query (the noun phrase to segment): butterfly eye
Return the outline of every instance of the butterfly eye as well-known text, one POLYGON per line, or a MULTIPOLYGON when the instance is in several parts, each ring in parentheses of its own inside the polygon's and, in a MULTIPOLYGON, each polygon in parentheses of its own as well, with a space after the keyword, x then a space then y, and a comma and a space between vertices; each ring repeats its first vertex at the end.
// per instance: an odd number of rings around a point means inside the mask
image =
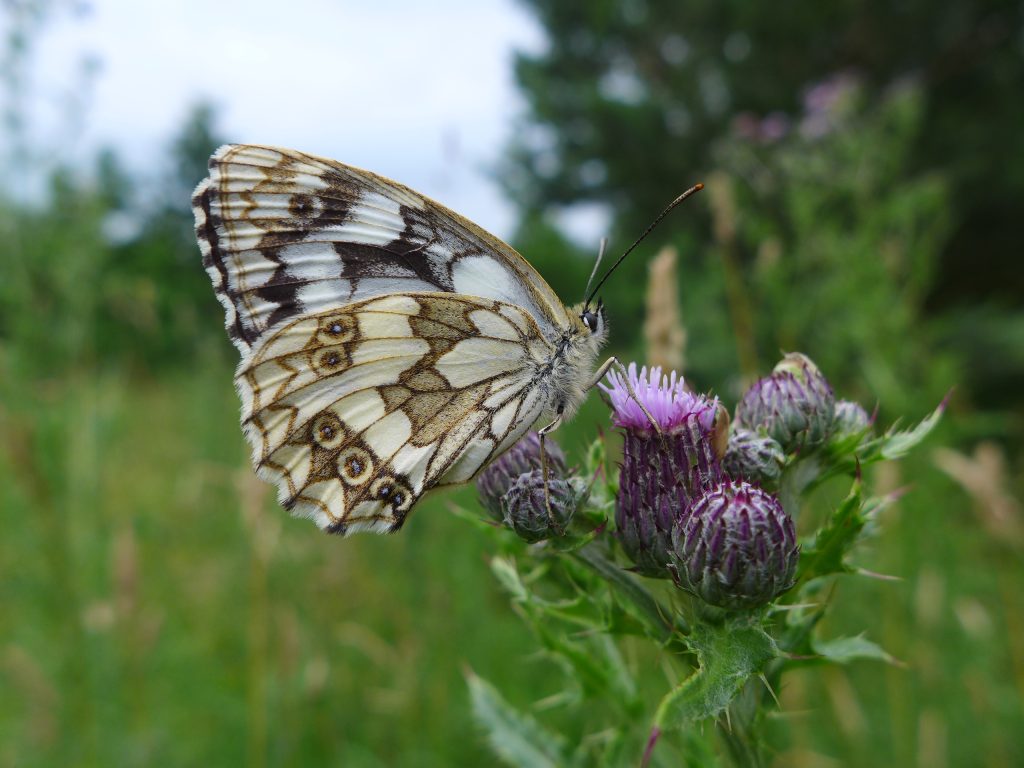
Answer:
POLYGON ((589 311, 584 311, 580 317, 590 332, 592 333, 596 331, 598 326, 598 317, 596 313, 589 311))

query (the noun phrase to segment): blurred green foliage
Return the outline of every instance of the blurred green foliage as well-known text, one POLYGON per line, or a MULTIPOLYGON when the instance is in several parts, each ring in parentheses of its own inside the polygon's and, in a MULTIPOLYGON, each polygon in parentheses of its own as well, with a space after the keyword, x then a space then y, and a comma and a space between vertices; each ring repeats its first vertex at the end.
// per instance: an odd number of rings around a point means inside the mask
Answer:
MULTIPOLYGON (((843 603, 826 619, 834 636, 874 627, 869 636, 908 663, 905 669, 858 664, 822 675, 799 673, 781 691, 780 764, 1016 765, 1024 762, 1024 611, 1020 603, 1024 312, 1016 218, 1024 186, 1024 76, 1019 5, 1007 2, 804 5, 790 13, 753 3, 530 2, 551 40, 544 53, 521 57, 517 72, 531 108, 504 175, 523 209, 517 244, 567 301, 579 297, 590 262, 551 222, 551 208, 595 200, 615 211, 615 244, 627 243, 681 187, 702 177, 709 189, 674 215, 608 284, 615 351, 639 358, 645 259, 663 241, 679 246, 690 377, 701 388, 715 382, 730 403, 748 377, 768 370, 781 347, 810 353, 840 391, 890 414, 924 415, 955 384, 952 414, 939 439, 961 452, 957 483, 938 470, 926 450, 905 464, 901 477, 882 471, 869 478, 877 490, 913 485, 861 565, 905 578, 900 584, 842 583, 843 603), (981 439, 993 440, 994 460, 972 452, 981 439), (810 99, 831 86, 838 101, 810 99)), ((139 179, 107 151, 88 168, 44 164, 17 111, 33 37, 57 3, 10 3, 2 63, 6 101, 0 235, 0 765, 250 764, 479 765, 491 760, 482 736, 475 738, 461 671, 468 663, 519 708, 560 694, 548 662, 524 656, 533 643, 486 574, 486 538, 445 511, 445 498, 426 504, 399 537, 337 541, 287 517, 249 471, 230 380, 235 358, 192 237, 188 198, 219 138, 211 107, 194 110, 166 152, 161 178, 139 179), (29 170, 49 179, 42 195, 24 195, 17 185, 29 170)), ((593 397, 560 440, 573 453, 607 423, 605 408, 593 397)), ((641 655, 626 662, 658 675, 656 662, 641 655)))
POLYGON ((968 289, 972 298, 992 293, 1019 302, 1024 280, 1016 263, 1018 202, 1024 194, 1024 157, 1019 151, 1024 133, 1024 102, 1018 97, 1024 77, 1020 7, 1012 0, 959 0, 940 4, 910 0, 895 7, 879 0, 800 5, 785 9, 744 1, 675 3, 667 0, 601 0, 584 4, 555 0, 525 0, 546 29, 549 43, 541 52, 519 55, 516 74, 530 104, 529 120, 519 136, 509 173, 516 197, 534 209, 589 200, 609 202, 632 234, 697 171, 707 170, 708 148, 735 127, 737 116, 769 116, 791 122, 818 82, 842 72, 858 76, 871 103, 900 81, 909 79, 921 86, 923 128, 907 144, 903 161, 912 174, 943 167, 958 201, 956 218, 950 222, 953 244, 944 254, 943 299, 956 302, 968 289), (986 275, 978 274, 976 254, 984 254, 986 275))
MULTIPOLYGON (((589 202, 604 205, 615 213, 613 253, 629 242, 670 198, 718 168, 750 206, 737 206, 743 233, 733 258, 745 277, 758 268, 758 254, 779 249, 786 264, 774 274, 781 279, 794 269, 829 271, 841 254, 822 252, 827 237, 848 238, 845 257, 866 264, 860 276, 888 263, 891 291, 913 290, 907 309, 930 320, 928 328, 907 317, 916 333, 931 333, 933 344, 955 348, 965 365, 957 382, 985 389, 987 405, 1019 411, 1024 375, 1019 348, 1024 300, 1024 273, 1019 264, 1018 209, 1024 194, 1024 113, 1020 7, 1010 0, 961 0, 936 5, 927 1, 807 4, 785 10, 761 3, 607 0, 583 4, 552 0, 527 0, 548 33, 548 46, 517 59, 517 77, 530 106, 503 168, 505 184, 530 215, 589 202), (810 226, 824 231, 805 239, 810 226), (796 236, 802 253, 792 253, 796 236)), ((823 360, 823 352, 793 332, 808 328, 806 314, 839 317, 845 305, 867 317, 842 291, 856 265, 828 272, 833 289, 811 301, 819 286, 803 293, 805 316, 758 322, 761 335, 777 333, 760 364, 769 365, 779 347, 798 347, 823 360)), ((682 210, 650 240, 679 242, 686 268, 688 320, 712 312, 705 276, 717 272, 712 253, 676 232, 689 229, 703 243, 702 217, 682 210)), ((636 291, 614 291, 642 279, 643 258, 626 265, 606 297, 619 323, 638 321, 640 306, 636 291)), ((795 285, 773 300, 794 302, 795 285)))

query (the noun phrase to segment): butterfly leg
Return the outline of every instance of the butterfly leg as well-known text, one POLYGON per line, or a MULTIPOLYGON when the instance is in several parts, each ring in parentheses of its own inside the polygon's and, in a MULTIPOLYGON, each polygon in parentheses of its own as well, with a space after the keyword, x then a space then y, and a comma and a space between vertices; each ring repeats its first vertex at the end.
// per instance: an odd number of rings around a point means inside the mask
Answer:
POLYGON ((629 380, 628 373, 626 369, 616 357, 612 356, 605 360, 597 370, 586 388, 588 390, 596 386, 606 375, 609 370, 614 367, 620 375, 630 397, 635 401, 650 423, 657 434, 662 436, 662 431, 659 425, 642 401, 637 396, 629 380))
POLYGON ((540 449, 544 487, 544 496, 546 513, 553 529, 559 536, 564 535, 564 531, 555 516, 551 507, 550 498, 548 461, 546 447, 546 436, 557 429, 562 424, 562 415, 560 411, 551 423, 537 431, 540 439, 540 449))

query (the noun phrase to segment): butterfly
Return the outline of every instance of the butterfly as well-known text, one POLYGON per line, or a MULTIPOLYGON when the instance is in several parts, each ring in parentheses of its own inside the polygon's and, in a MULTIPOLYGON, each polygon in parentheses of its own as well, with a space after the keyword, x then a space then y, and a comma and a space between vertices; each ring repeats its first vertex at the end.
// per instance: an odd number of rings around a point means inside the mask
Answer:
POLYGON ((539 423, 547 433, 572 415, 615 358, 594 369, 608 333, 604 307, 590 299, 569 310, 537 272, 516 250, 447 208, 391 180, 334 161, 283 148, 228 144, 212 154, 209 175, 194 192, 195 229, 206 269, 225 312, 227 333, 241 354, 234 382, 242 403, 242 424, 257 475, 277 485, 281 505, 332 533, 397 532, 416 503, 430 490, 466 482, 539 423))

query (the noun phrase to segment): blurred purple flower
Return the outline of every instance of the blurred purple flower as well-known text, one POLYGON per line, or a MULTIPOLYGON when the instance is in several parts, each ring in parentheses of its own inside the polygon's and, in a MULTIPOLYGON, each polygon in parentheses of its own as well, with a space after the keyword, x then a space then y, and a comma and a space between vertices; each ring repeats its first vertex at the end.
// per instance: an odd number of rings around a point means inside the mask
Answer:
POLYGON ((774 111, 762 118, 751 112, 746 111, 737 114, 732 120, 732 131, 736 137, 749 141, 764 144, 770 144, 781 140, 789 134, 792 122, 789 116, 780 111, 774 111))
POLYGON ((736 114, 732 121, 732 133, 739 138, 751 141, 759 139, 760 125, 760 120, 753 112, 745 111, 736 114))
POLYGON ((799 128, 801 135, 810 139, 819 138, 837 129, 850 113, 860 89, 860 78, 849 72, 840 72, 815 83, 806 89, 803 96, 803 115, 799 128))
POLYGON ((778 111, 773 111, 766 116, 760 123, 760 138, 763 143, 774 143, 784 138, 789 133, 791 120, 785 113, 778 111))

